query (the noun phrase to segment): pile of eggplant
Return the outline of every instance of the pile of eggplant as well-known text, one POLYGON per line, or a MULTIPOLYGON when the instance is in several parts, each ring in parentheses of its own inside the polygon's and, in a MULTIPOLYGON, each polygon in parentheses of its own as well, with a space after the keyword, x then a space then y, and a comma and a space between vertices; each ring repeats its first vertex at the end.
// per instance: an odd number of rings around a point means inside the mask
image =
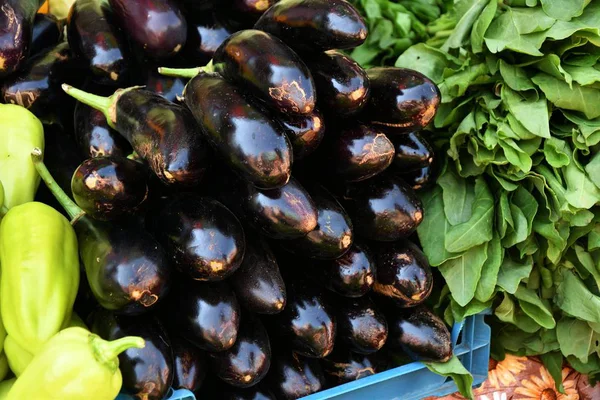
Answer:
MULTIPOLYGON (((4 0, 13 17, 11 25, 0 30, 0 101, 24 105, 46 124, 45 163, 59 184, 87 214, 76 223, 84 278, 75 307, 96 334, 111 340, 128 335, 142 336, 147 347, 127 350, 120 357, 124 392, 138 399, 163 399, 169 387, 190 389, 201 398, 246 399, 295 399, 393 367, 399 358, 446 362, 452 355, 451 337, 445 324, 424 304, 434 287, 429 262, 411 238, 424 213, 416 192, 435 179, 434 153, 422 131, 436 114, 441 93, 431 80, 412 70, 389 68, 363 69, 344 52, 365 42, 367 29, 359 13, 345 0, 76 0, 65 22, 36 14, 40 0, 4 0), (19 32, 19 41, 8 40, 19 32)), ((60 208, 42 186, 37 199, 60 208)))

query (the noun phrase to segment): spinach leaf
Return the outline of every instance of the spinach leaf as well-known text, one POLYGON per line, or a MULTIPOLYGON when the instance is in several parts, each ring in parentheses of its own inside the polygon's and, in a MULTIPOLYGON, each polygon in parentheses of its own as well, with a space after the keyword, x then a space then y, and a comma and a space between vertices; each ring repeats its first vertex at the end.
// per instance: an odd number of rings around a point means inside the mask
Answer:
POLYGON ((453 166, 449 164, 445 171, 438 179, 438 183, 442 188, 443 192, 444 212, 446 218, 451 225, 456 225, 467 222, 471 217, 473 204, 475 197, 474 185, 470 184, 467 180, 461 178, 457 175, 453 166))
POLYGON ((530 97, 526 97, 514 91, 507 86, 502 87, 502 97, 511 113, 515 116, 524 127, 532 133, 543 138, 550 138, 549 121, 549 117, 546 99, 543 96, 537 99, 530 97))
POLYGON ((497 281, 497 285, 509 293, 514 294, 517 290, 521 281, 527 278, 531 272, 533 267, 533 260, 531 257, 527 257, 523 260, 519 261, 514 261, 510 256, 505 256, 500 268, 497 281))
POLYGON ((462 396, 468 399, 473 400, 474 396, 472 390, 473 377, 465 368, 455 355, 447 362, 443 363, 426 362, 425 364, 429 370, 440 375, 452 378, 462 396))
POLYGON ((600 188, 600 152, 594 156, 586 166, 585 169, 591 181, 595 184, 597 188, 600 188))
POLYGON ((456 258, 446 261, 438 267, 451 291, 453 299, 462 307, 466 306, 474 297, 478 282, 482 273, 482 268, 487 259, 487 249, 488 243, 471 248, 456 258))
POLYGON ((497 53, 507 49, 517 52, 534 56, 544 56, 539 50, 545 38, 544 32, 522 35, 520 34, 511 8, 509 8, 493 21, 486 32, 484 39, 487 48, 493 53, 497 53))
POLYGON ((481 53, 483 50, 484 36, 487 30, 492 22, 497 10, 497 1, 493 0, 489 0, 488 4, 487 4, 477 20, 475 22, 473 28, 471 32, 471 46, 473 53, 481 53))
POLYGON ((555 328, 556 324, 548 304, 541 300, 535 292, 522 285, 520 285, 515 293, 515 297, 519 300, 519 304, 524 313, 537 322, 541 327, 548 329, 555 328))
POLYGON ((558 107, 563 109, 583 112, 587 118, 592 119, 600 117, 600 107, 595 106, 600 103, 600 90, 582 86, 574 82, 571 89, 567 83, 547 74, 541 73, 532 77, 532 81, 543 91, 548 100, 558 107))
POLYGON ((524 69, 518 66, 511 65, 503 60, 499 60, 499 67, 500 73, 506 85, 515 91, 537 90, 536 87, 531 80, 524 69))
POLYGON ((555 304, 567 314, 585 321, 600 323, 600 297, 594 295, 576 275, 571 270, 563 269, 561 275, 562 281, 557 287, 556 291, 555 304))
POLYGON ((543 10, 548 16, 565 21, 569 21, 573 18, 581 15, 584 9, 589 2, 585 0, 572 0, 568 1, 558 0, 541 0, 543 10))
POLYGON ((494 293, 498 277, 498 273, 503 260, 504 254, 501 244, 500 239, 497 234, 494 234, 493 239, 489 242, 487 250, 487 258, 484 264, 483 264, 481 276, 477 284, 475 295, 475 299, 480 302, 486 302, 490 300, 494 293))
POLYGON ((587 363, 590 354, 600 352, 600 335, 592 329, 587 322, 571 318, 565 317, 558 322, 557 329, 557 336, 563 356, 574 356, 579 359, 584 363, 587 363))
POLYGON ((557 351, 553 351, 541 355, 541 360, 544 365, 554 380, 556 389, 561 393, 565 394, 565 390, 562 382, 563 380, 562 375, 563 359, 563 355, 557 351))

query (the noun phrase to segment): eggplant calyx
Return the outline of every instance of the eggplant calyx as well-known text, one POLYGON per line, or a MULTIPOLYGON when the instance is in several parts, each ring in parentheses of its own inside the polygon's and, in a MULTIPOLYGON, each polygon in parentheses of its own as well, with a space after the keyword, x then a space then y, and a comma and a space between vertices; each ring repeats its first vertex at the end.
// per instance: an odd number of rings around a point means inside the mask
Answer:
POLYGON ((159 74, 172 77, 182 78, 186 78, 190 79, 196 76, 201 73, 211 73, 215 72, 215 68, 212 60, 202 67, 188 68, 177 68, 159 67, 158 70, 159 74))

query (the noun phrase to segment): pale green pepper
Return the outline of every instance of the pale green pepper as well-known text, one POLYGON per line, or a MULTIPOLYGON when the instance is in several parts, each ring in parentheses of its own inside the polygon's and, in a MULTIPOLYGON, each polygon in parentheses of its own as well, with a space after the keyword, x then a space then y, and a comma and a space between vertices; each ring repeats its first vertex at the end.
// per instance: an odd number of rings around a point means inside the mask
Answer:
POLYGON ((16 342, 12 338, 10 335, 6 337, 4 344, 4 350, 10 370, 18 377, 24 372, 26 368, 33 359, 35 357, 31 353, 22 347, 16 342))
POLYGON ((31 149, 38 147, 43 149, 44 143, 44 132, 42 123, 28 110, 20 106, 11 104, 0 104, 0 180, 4 184, 5 204, 8 209, 33 200, 40 182, 40 178, 31 159, 31 149))
POLYGON ((8 393, 16 381, 16 377, 11 379, 0 382, 0 400, 5 400, 8 394, 8 393))

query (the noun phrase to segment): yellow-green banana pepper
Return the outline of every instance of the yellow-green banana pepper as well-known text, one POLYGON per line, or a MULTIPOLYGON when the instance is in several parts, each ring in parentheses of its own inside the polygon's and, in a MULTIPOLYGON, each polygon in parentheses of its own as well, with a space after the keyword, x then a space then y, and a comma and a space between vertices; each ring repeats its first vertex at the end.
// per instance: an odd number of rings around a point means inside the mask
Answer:
POLYGON ((34 147, 44 148, 44 132, 42 123, 28 110, 20 106, 11 104, 0 104, 0 180, 3 184, 5 195, 5 204, 8 209, 24 203, 33 201, 40 179, 32 162, 30 154, 34 147))
POLYGON ((66 325, 70 319, 79 283, 79 261, 76 235, 68 220, 56 210, 42 203, 32 202, 12 207, 0 222, 0 260, 2 272, 0 305, 2 318, 7 334, 19 345, 35 355, 42 346, 46 342, 66 325))
POLYGON ((0 400, 5 400, 8 394, 8 393, 16 381, 16 377, 11 379, 0 382, 0 400))
POLYGON ((84 329, 75 327, 66 329, 60 332, 47 342, 24 372, 13 385, 6 399, 13 400, 33 399, 40 400, 77 400, 84 399, 105 400, 114 400, 120 391, 122 384, 122 378, 119 368, 118 354, 130 348, 144 348, 144 339, 137 337, 126 337, 110 342, 106 341, 84 329))

